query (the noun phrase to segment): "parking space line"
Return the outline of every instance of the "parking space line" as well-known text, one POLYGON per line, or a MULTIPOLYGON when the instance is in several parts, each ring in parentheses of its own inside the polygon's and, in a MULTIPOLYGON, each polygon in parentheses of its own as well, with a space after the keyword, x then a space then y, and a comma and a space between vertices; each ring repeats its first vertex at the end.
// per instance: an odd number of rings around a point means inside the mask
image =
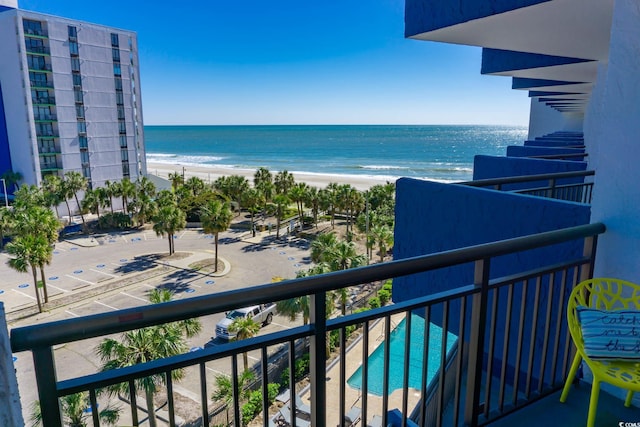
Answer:
POLYGON ((255 361, 259 361, 261 359, 257 358, 256 358, 250 355, 248 355, 248 359, 251 359, 255 361))
POLYGON ((48 283, 47 282, 47 287, 50 287, 58 290, 62 292, 66 292, 64 293, 70 292, 69 290, 63 289, 56 286, 52 285, 48 283))
POLYGON ((142 286, 143 286, 147 287, 151 289, 155 289, 156 287, 143 283, 142 286))
POLYGON ((80 316, 68 310, 65 310, 65 314, 66 313, 74 317, 80 317, 80 316))
POLYGON ((146 299, 143 299, 143 298, 132 295, 125 292, 120 292, 120 294, 122 294, 131 298, 133 298, 147 303, 150 302, 146 299))
POLYGON ((230 377, 231 376, 227 373, 213 369, 209 367, 206 367, 206 369, 216 373, 219 374, 226 376, 226 377, 230 377))
POLYGON ((125 243, 128 243, 127 239, 122 235, 120 237, 122 238, 125 243))
POLYGON ((93 285, 97 284, 96 283, 86 280, 78 278, 68 274, 65 274, 65 276, 79 281, 93 285))
POLYGON ((116 311, 120 309, 113 307, 101 302, 102 301, 95 300, 94 303, 98 304, 113 310, 116 311))
POLYGON ((109 273, 104 272, 99 270, 91 269, 88 270, 98 273, 99 273, 116 278, 116 277, 120 277, 120 276, 109 273))
POLYGON ((11 289, 12 291, 22 295, 33 300, 37 300, 35 299, 37 298, 22 292, 12 289, 11 289))
POLYGON ((283 328, 289 328, 286 326, 275 322, 271 322, 272 325, 277 326, 283 328))
POLYGON ((182 238, 187 232, 188 231, 183 231, 183 233, 177 238, 182 238))

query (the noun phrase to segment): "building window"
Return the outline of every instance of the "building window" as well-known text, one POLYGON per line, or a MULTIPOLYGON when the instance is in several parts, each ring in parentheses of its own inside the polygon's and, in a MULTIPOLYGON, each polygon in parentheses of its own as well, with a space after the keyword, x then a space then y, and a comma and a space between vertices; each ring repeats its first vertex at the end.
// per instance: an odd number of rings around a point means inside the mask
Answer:
POLYGON ((75 56, 79 55, 78 47, 78 43, 74 41, 70 41, 69 44, 69 49, 70 53, 73 57, 74 54, 75 56))
MULTIPOLYGON (((87 166, 83 166, 82 171, 83 169, 83 176, 88 179, 90 180, 91 178, 90 168, 87 164, 87 166)), ((91 182, 89 182, 89 185, 91 185, 91 182)))
POLYGON ((111 34, 111 43, 112 47, 118 47, 119 45, 119 39, 118 34, 112 33, 111 34))
POLYGON ((123 161, 122 166, 123 177, 127 177, 130 176, 129 163, 123 161))
POLYGON ((70 40, 75 40, 77 37, 77 28, 74 26, 68 26, 68 36, 70 40))
POLYGON ((127 148, 127 136, 125 135, 120 135, 119 139, 120 143, 120 147, 123 148, 127 148))
POLYGON ((73 81, 73 85, 78 87, 82 85, 82 78, 80 74, 78 73, 73 73, 72 75, 73 81))
POLYGON ((78 137, 79 141, 79 148, 82 149, 88 149, 88 138, 85 136, 80 136, 78 137))
POLYGON ((42 70, 47 70, 48 68, 45 59, 45 57, 41 56, 27 55, 28 67, 29 69, 42 70))
POLYGON ((82 121, 78 121, 77 124, 78 135, 79 134, 86 134, 86 122, 82 121))
POLYGON ((119 121, 118 123, 119 129, 119 133, 122 135, 126 134, 126 122, 124 121, 119 121))
POLYGON ((112 48, 112 58, 114 62, 120 62, 120 50, 117 48, 112 48))
POLYGON ((30 20, 25 19, 24 21, 23 19, 23 28, 25 33, 29 35, 35 35, 44 36, 45 34, 42 27, 42 23, 40 21, 36 21, 30 20))
POLYGON ((76 103, 83 103, 83 93, 82 91, 78 89, 74 89, 74 98, 76 103))
POLYGON ((71 66, 72 72, 80 72, 80 62, 79 58, 76 57, 72 57, 71 60, 71 66))
POLYGON ((129 150, 123 149, 121 151, 121 160, 124 162, 128 162, 129 158, 128 157, 128 151, 129 150))
POLYGON ((117 76, 121 76, 121 67, 119 63, 114 63, 113 67, 114 75, 117 76))
POLYGON ((47 74, 43 73, 35 72, 30 71, 29 74, 30 83, 32 86, 41 87, 49 87, 49 84, 47 78, 47 74))
POLYGON ((125 110, 124 106, 120 105, 117 106, 118 115, 118 119, 120 120, 124 120, 125 118, 125 110))
POLYGON ((54 136, 54 132, 53 127, 51 123, 37 123, 36 126, 36 130, 37 136, 54 136))
POLYGON ((124 97, 122 91, 116 91, 116 104, 120 105, 124 105, 124 97))
POLYGON ((84 165, 89 163, 89 155, 88 151, 82 151, 80 152, 81 158, 81 163, 84 165))
POLYGON ((123 90, 122 78, 119 76, 115 76, 115 89, 121 91, 123 90))
POLYGON ((76 104, 76 115, 77 119, 83 119, 85 118, 85 114, 84 107, 85 106, 76 104))

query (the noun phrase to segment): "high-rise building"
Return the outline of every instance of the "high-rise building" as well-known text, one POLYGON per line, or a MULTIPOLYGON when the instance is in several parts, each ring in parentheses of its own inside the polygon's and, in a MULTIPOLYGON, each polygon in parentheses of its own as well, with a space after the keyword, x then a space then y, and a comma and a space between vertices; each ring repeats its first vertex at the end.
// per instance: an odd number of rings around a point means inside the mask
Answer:
POLYGON ((118 181, 126 177, 133 181, 146 173, 137 40, 134 32, 18 9, 16 0, 0 0, 0 117, 0 175, 9 170, 20 173, 27 184, 40 184, 45 175, 51 174, 62 175, 70 171, 77 171, 88 179, 91 187, 101 187, 106 180, 118 181))

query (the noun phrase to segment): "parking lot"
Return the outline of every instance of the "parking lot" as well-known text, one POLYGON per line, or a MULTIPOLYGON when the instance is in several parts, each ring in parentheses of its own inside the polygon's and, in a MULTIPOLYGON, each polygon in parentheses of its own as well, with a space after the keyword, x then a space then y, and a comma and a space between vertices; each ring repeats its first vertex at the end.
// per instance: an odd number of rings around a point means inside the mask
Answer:
MULTIPOLYGON (((158 288, 168 288, 174 292, 174 300, 253 286, 271 282, 273 277, 294 278, 297 271, 308 268, 310 263, 307 241, 289 237, 276 242, 270 234, 256 238, 236 232, 220 233, 219 255, 230 268, 224 275, 196 271, 188 267, 195 261, 214 258, 213 237, 198 230, 185 230, 175 235, 175 247, 180 260, 170 261, 160 256, 168 254, 168 239, 159 237, 151 231, 96 236, 93 240, 84 238, 56 243, 53 261, 45 270, 50 300, 57 300, 92 291, 95 295, 35 316, 12 322, 9 327, 74 318, 148 304, 149 291, 158 288), (124 280, 131 283, 106 292, 99 291, 124 280)), ((95 354, 95 349, 101 338, 66 344, 55 349, 56 369, 59 380, 96 372, 100 368, 100 362, 95 354)), ((35 306, 35 297, 30 274, 16 272, 3 262, 0 266, 0 298, 9 314, 35 306)), ((28 403, 37 399, 32 359, 28 352, 14 355, 25 418, 29 412, 28 403)), ((215 324, 223 317, 224 313, 201 317, 202 333, 188 341, 191 351, 220 343, 215 337, 215 324)), ((195 401, 200 402, 200 384, 197 369, 187 370, 185 378, 174 387, 176 392, 195 401)), ((230 360, 207 363, 207 389, 210 396, 217 374, 229 375, 230 360)), ((262 328, 263 332, 271 332, 294 325, 287 317, 275 316, 271 324, 262 328)), ((259 355, 249 353, 249 359, 255 361, 259 355)), ((8 259, 7 253, 1 252, 0 258, 8 259)))

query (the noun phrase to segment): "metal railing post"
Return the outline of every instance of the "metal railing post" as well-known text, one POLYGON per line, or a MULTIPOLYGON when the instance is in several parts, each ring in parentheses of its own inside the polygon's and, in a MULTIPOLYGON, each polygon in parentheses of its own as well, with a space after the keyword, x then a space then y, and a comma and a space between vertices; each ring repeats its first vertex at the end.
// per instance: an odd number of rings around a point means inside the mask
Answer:
POLYGON ((595 236, 585 237, 584 242, 583 255, 588 258, 589 258, 590 262, 581 266, 579 276, 579 282, 593 278, 594 267, 598 235, 593 235, 595 236))
MULTIPOLYGON (((484 341, 485 333, 488 293, 490 258, 485 258, 475 262, 474 285, 481 288, 481 292, 474 295, 472 301, 471 326, 468 359, 466 392, 464 421, 465 425, 476 426, 478 423, 479 407, 484 351, 484 341)), ((447 330, 442 332, 446 334, 447 330)))
POLYGON ((57 389, 55 365, 53 355, 53 348, 49 346, 38 348, 33 350, 34 366, 37 381, 39 401, 42 418, 42 424, 46 427, 63 427, 62 416, 59 404, 57 389))
MULTIPOLYGON (((311 337, 310 344, 310 371, 311 393, 311 425, 314 427, 324 427, 326 422, 326 350, 327 340, 326 317, 326 292, 320 292, 310 295, 310 319, 311 323, 314 327, 314 333, 311 337)), ((291 393, 295 393, 294 389, 291 393)))

